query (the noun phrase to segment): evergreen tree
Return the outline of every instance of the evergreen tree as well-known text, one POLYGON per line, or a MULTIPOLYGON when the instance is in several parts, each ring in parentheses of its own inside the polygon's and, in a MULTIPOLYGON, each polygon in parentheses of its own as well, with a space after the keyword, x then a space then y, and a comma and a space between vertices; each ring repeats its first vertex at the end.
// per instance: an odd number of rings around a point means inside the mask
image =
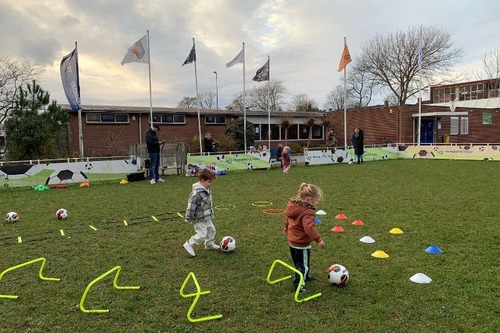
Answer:
MULTIPOLYGON (((230 125, 224 134, 229 137, 233 138, 236 143, 238 150, 244 150, 245 146, 244 137, 244 128, 243 126, 244 122, 244 118, 239 118, 230 125)), ((247 147, 253 145, 254 145, 255 140, 254 129, 254 124, 248 121, 246 123, 247 147)))
POLYGON ((63 111, 54 100, 49 106, 50 101, 50 97, 49 93, 45 91, 33 80, 31 84, 27 84, 25 89, 20 86, 18 96, 14 107, 5 123, 7 153, 10 159, 15 160, 26 160, 42 158, 55 157, 57 149, 58 139, 62 128, 68 124, 70 116, 69 113, 63 111))

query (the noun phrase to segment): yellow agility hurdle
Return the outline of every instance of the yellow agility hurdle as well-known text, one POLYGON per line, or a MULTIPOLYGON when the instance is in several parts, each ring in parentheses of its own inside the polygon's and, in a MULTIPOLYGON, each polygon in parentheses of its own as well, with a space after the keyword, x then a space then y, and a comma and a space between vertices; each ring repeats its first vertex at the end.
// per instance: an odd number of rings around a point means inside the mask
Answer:
POLYGON ((196 278, 194 273, 190 272, 184 281, 180 289, 180 295, 185 298, 192 297, 194 296, 195 298, 189 309, 187 313, 187 317, 188 321, 192 323, 218 319, 222 318, 222 314, 195 319, 192 318, 191 315, 201 295, 205 295, 210 293, 210 291, 202 291, 196 278), (196 293, 186 294, 184 292, 185 286, 191 277, 196 287, 196 293))
POLYGON ((140 289, 140 286, 118 286, 117 281, 119 274, 121 270, 121 266, 117 266, 98 277, 88 284, 84 292, 80 301, 79 306, 80 310, 85 313, 106 313, 110 311, 106 309, 101 309, 89 310, 85 309, 83 304, 90 289, 95 283, 101 280, 112 273, 112 272, 116 271, 115 276, 113 280, 113 287, 117 289, 133 289, 135 290, 140 289))
POLYGON ((275 280, 271 280, 271 276, 276 264, 280 264, 298 274, 299 274, 300 278, 300 279, 299 283, 295 292, 294 298, 296 302, 300 303, 306 301, 316 298, 322 295, 321 293, 318 293, 310 296, 303 299, 299 299, 299 295, 300 289, 303 283, 304 279, 303 275, 300 271, 284 262, 280 260, 275 260, 272 265, 267 276, 267 280, 270 284, 274 284, 288 279, 293 277, 293 275, 286 276, 275 280))
MULTIPOLYGON (((33 264, 37 262, 41 262, 41 264, 38 275, 41 280, 50 281, 60 281, 60 279, 58 278, 52 278, 44 277, 42 274, 43 270, 45 266, 46 260, 45 258, 41 257, 42 258, 35 259, 9 268, 0 273, 0 280, 2 279, 4 275, 8 272, 28 265, 33 264)), ((15 299, 16 299, 20 296, 14 295, 0 295, 0 298, 15 299)))

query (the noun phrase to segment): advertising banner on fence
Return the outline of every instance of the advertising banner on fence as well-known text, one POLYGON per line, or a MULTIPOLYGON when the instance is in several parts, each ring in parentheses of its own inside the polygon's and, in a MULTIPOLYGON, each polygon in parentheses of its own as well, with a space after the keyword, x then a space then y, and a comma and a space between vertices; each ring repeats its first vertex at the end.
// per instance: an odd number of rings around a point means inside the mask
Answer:
POLYGON ((193 176, 197 175, 199 169, 210 168, 220 174, 226 173, 227 171, 240 170, 269 169, 271 156, 269 152, 264 153, 254 152, 247 153, 226 153, 206 155, 198 155, 188 154, 187 161, 186 176, 193 176))

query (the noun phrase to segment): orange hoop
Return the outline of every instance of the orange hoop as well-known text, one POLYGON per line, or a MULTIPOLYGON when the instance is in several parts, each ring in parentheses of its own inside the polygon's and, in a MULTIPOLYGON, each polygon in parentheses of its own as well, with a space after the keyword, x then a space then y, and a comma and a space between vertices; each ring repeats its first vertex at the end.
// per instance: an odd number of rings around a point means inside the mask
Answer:
POLYGON ((285 213, 285 210, 280 208, 270 208, 272 209, 267 209, 262 211, 263 213, 267 215, 276 216, 281 215, 285 213))

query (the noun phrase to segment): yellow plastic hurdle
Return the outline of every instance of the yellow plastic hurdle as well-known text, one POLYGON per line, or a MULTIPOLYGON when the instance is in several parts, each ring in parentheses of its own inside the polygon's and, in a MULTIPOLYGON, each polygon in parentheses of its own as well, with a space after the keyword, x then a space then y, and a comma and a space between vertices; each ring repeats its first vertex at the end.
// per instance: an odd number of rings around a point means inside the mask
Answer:
POLYGON ((295 301, 299 303, 313 299, 318 297, 322 295, 321 293, 318 293, 302 299, 299 299, 300 287, 302 286, 304 279, 303 275, 300 271, 284 262, 280 260, 275 260, 272 265, 267 276, 267 280, 270 284, 274 284, 288 279, 293 277, 293 275, 286 276, 275 280, 271 280, 271 276, 276 264, 280 264, 296 273, 300 275, 300 280, 296 290, 294 296, 295 301))
POLYGON ((201 289, 194 273, 190 272, 187 276, 182 285, 180 289, 180 295, 185 298, 192 297, 194 296, 195 298, 190 307, 187 313, 187 317, 188 321, 192 323, 218 319, 222 318, 222 314, 204 317, 196 319, 192 319, 191 315, 201 295, 205 295, 210 293, 210 291, 201 291, 201 289), (196 288, 196 293, 186 294, 185 295, 184 290, 190 278, 192 278, 196 288))
MULTIPOLYGON (((52 278, 44 277, 42 274, 43 270, 45 266, 46 260, 46 259, 42 257, 37 259, 36 259, 17 265, 11 267, 5 270, 1 273, 0 274, 0 280, 2 279, 4 275, 8 272, 28 265, 33 264, 37 262, 41 262, 41 264, 38 275, 41 280, 50 281, 59 281, 62 279, 56 278, 52 278)), ((0 295, 0 298, 15 299, 16 299, 20 296, 14 295, 0 295)))
POLYGON ((121 270, 121 266, 117 266, 101 275, 88 284, 84 292, 80 301, 79 306, 80 310, 85 313, 107 313, 110 311, 106 309, 99 309, 89 310, 85 309, 84 305, 83 305, 87 295, 91 287, 97 282, 101 280, 112 273, 112 272, 116 271, 115 276, 113 280, 113 287, 117 289, 129 289, 127 290, 133 289, 135 290, 140 289, 140 286, 118 286, 117 281, 119 274, 121 270))

